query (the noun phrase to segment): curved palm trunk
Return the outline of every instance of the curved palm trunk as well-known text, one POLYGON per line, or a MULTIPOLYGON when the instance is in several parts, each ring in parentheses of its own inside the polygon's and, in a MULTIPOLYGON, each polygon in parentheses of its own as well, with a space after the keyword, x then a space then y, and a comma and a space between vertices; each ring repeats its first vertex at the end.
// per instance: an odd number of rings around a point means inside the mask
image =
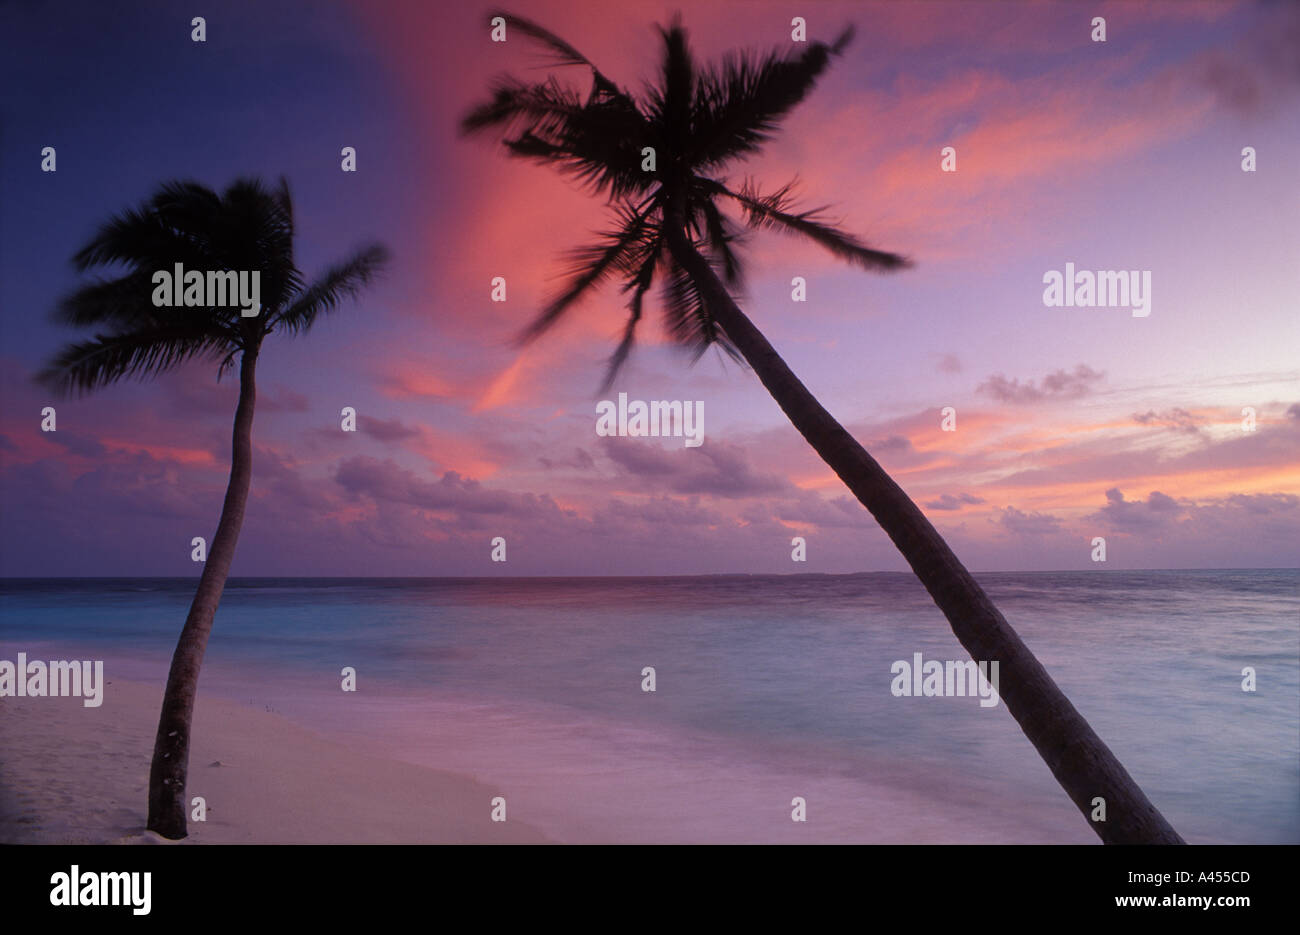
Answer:
POLYGON ((186 837, 186 787, 192 717, 200 669, 217 608, 221 598, 243 520, 250 486, 252 463, 252 429, 256 391, 254 375, 257 350, 243 353, 240 368, 240 396, 234 420, 230 477, 220 520, 189 612, 172 659, 161 711, 150 773, 147 828, 167 838, 177 839, 186 837))
POLYGON ((1074 803, 1087 818, 1094 811, 1093 798, 1105 799, 1106 822, 1088 822, 1104 843, 1182 844, 1183 840, 1159 812, 1055 683, 915 504, 866 451, 814 398, 734 301, 712 268, 679 231, 667 232, 672 255, 695 282, 718 323, 801 434, 879 522, 947 618, 956 637, 974 659, 1000 662, 1000 697, 1074 803))

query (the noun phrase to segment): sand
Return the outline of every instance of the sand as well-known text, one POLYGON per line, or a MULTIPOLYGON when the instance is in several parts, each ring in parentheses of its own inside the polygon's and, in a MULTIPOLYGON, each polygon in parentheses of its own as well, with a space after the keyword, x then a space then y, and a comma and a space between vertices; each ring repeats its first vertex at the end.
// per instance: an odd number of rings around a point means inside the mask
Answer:
MULTIPOLYGON (((188 793, 206 801, 207 821, 190 821, 186 844, 203 843, 927 843, 1096 843, 1096 838, 1055 786, 1010 789, 981 777, 922 768, 887 756, 839 760, 764 743, 759 746, 677 726, 634 723, 555 705, 431 690, 414 694, 371 678, 354 694, 206 666, 196 709, 188 793), (493 797, 506 797, 509 821, 491 822, 493 797), (807 801, 807 822, 790 821, 796 795, 807 801)), ((0 843, 173 843, 144 832, 147 780, 166 660, 108 659, 103 706, 87 709, 80 698, 0 698, 0 843)), ((32 658, 58 658, 59 652, 29 645, 32 658)))
MULTIPOLYGON (((276 715, 200 691, 195 717, 187 796, 206 799, 206 822, 189 821, 190 835, 180 844, 301 843, 542 843, 548 839, 532 827, 517 820, 491 822, 492 797, 509 793, 468 776, 356 752, 276 715)), ((171 843, 144 831, 147 781, 162 687, 113 678, 106 686, 104 703, 99 708, 85 708, 80 698, 5 698, 0 701, 0 843, 171 843)))

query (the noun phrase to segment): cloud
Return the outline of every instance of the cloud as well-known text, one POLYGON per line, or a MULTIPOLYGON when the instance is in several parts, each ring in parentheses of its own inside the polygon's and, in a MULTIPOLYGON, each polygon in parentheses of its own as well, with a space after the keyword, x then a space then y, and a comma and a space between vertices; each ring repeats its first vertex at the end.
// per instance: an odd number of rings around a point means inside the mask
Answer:
POLYGON ((1292 2, 1257 6, 1260 13, 1253 26, 1234 45, 1210 49, 1187 63, 1184 70, 1195 82, 1210 90, 1221 106, 1242 116, 1253 116, 1270 111, 1293 96, 1300 87, 1300 8, 1292 2))
POLYGON ((983 499, 968 493, 963 493, 958 495, 945 494, 935 499, 924 502, 924 506, 929 509, 947 511, 958 510, 967 505, 977 505, 987 502, 983 499))
POLYGON ((1026 513, 1009 506, 1002 510, 998 521, 1007 531, 1020 536, 1038 536, 1049 535, 1060 530, 1062 522, 1058 517, 1042 513, 1026 513))
POLYGON ((1079 364, 1073 371, 1059 370, 1045 376, 1039 385, 1031 379, 1022 384, 1018 379, 1009 379, 1000 373, 993 375, 978 386, 976 392, 985 394, 999 401, 1016 404, 1027 404, 1056 399, 1076 399, 1092 393, 1095 386, 1104 376, 1104 372, 1096 371, 1084 364, 1079 364))
POLYGON ((364 434, 383 442, 395 442, 420 435, 419 429, 407 426, 397 419, 386 420, 370 417, 359 418, 357 428, 364 434))
POLYGON ((797 488, 786 478, 776 474, 757 472, 749 463, 746 448, 714 440, 696 448, 667 448, 637 439, 608 438, 602 440, 601 451, 628 476, 647 487, 685 494, 710 494, 726 498, 736 498, 792 492, 797 488))
POLYGON ((937 366, 938 372, 954 374, 959 373, 963 370, 961 361, 955 354, 948 353, 941 356, 937 366))
POLYGON ((548 470, 553 470, 559 468, 572 468, 580 470, 591 470, 595 465, 595 460, 585 449, 575 448, 571 456, 554 458, 548 457, 539 457, 538 461, 548 470))
POLYGON ((616 536, 625 535, 632 526, 640 534, 660 536, 659 528, 705 527, 719 525, 727 521, 721 513, 707 508, 696 498, 684 499, 663 495, 633 504, 618 498, 612 499, 593 512, 596 527, 616 536))
POLYGON ((1140 414, 1134 414, 1132 418, 1139 424, 1161 426, 1192 434, 1199 434, 1200 428, 1194 415, 1180 406, 1159 412, 1153 410, 1140 414))
POLYGON ((1158 491, 1151 491, 1146 501, 1126 501, 1120 489, 1112 487, 1106 491, 1107 505, 1088 519, 1103 522, 1111 529, 1127 531, 1150 531, 1173 522, 1184 510, 1173 498, 1158 491))
MULTIPOLYGON (((231 419, 237 406, 239 386, 237 372, 233 380, 229 374, 218 383, 210 369, 191 366, 177 369, 158 376, 154 382, 157 389, 156 398, 166 399, 166 411, 189 419, 198 416, 211 416, 216 418, 231 419)), ((310 409, 308 396, 280 384, 274 384, 258 388, 256 406, 258 413, 275 412, 304 412, 310 409)))
POLYGON ((1152 491, 1146 500, 1127 501, 1117 487, 1106 491, 1107 505, 1086 518, 1087 522, 1102 523, 1108 532, 1141 537, 1152 543, 1165 543, 1167 548, 1195 554, 1206 554, 1216 547, 1225 555, 1217 560, 1226 567, 1241 560, 1239 556, 1249 551, 1256 553, 1253 562, 1267 566, 1293 564, 1294 545, 1300 538, 1300 496, 1288 493, 1236 494, 1200 501, 1175 499, 1158 491, 1152 491))
POLYGON ((773 518, 790 523, 813 525, 820 529, 847 529, 876 528, 876 521, 860 502, 849 496, 840 496, 829 500, 811 491, 800 491, 795 499, 782 501, 774 506, 766 503, 757 505, 743 516, 751 524, 770 523, 773 518))
POLYGON ((71 453, 87 458, 103 458, 107 453, 107 449, 100 441, 65 431, 56 431, 50 433, 46 436, 47 440, 62 447, 71 453))
POLYGON ((380 461, 371 457, 359 456, 344 460, 335 471, 334 479, 349 495, 411 506, 430 511, 450 511, 458 516, 457 522, 464 524, 470 516, 509 516, 512 521, 536 519, 544 515, 557 515, 560 509, 549 496, 487 488, 476 481, 449 470, 438 480, 427 480, 389 460, 380 461))
POLYGON ((908 438, 902 435, 894 434, 882 439, 874 440, 867 445, 868 450, 879 452, 885 451, 904 452, 912 450, 912 444, 908 438))

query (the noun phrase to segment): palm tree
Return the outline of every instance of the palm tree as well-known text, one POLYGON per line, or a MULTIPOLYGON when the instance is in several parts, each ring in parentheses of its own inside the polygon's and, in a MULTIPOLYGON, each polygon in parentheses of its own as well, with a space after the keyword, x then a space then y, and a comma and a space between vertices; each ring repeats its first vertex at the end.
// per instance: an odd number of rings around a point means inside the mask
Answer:
POLYGON ((86 393, 125 379, 154 377, 194 358, 218 362, 218 379, 239 362, 240 393, 234 420, 230 477, 220 518, 192 603, 171 662, 155 744, 149 782, 148 829, 173 839, 187 836, 185 795, 192 717, 200 667, 234 553, 250 490, 256 366, 264 339, 275 330, 291 335, 308 331, 323 313, 329 313, 371 281, 387 260, 387 249, 374 243, 328 269, 309 285, 294 263, 294 208, 284 179, 272 190, 255 180, 238 180, 221 195, 195 182, 164 183, 149 200, 110 219, 72 260, 79 271, 115 265, 127 268, 118 277, 85 284, 59 303, 55 319, 75 327, 103 329, 90 338, 64 347, 36 379, 64 395, 86 393), (260 276, 261 310, 247 317, 236 304, 173 308, 154 306, 154 271, 172 271, 178 262, 185 271, 239 271, 260 276))
POLYGON ((851 28, 829 44, 811 42, 800 52, 731 56, 704 68, 694 61, 680 22, 659 28, 663 56, 657 81, 638 96, 621 89, 569 43, 528 20, 509 15, 506 28, 537 43, 556 65, 587 69, 593 81, 586 95, 553 77, 531 84, 507 75, 496 80, 490 97, 461 120, 463 134, 492 133, 503 142, 507 155, 554 167, 607 200, 614 222, 596 243, 573 251, 564 284, 520 337, 526 342, 537 338, 599 284, 615 276, 628 298, 629 318, 606 371, 606 389, 630 353, 646 294, 658 279, 665 323, 676 342, 699 355, 712 345, 747 363, 800 433, 879 522, 946 616, 957 638, 975 660, 1000 660, 1001 698, 1079 810, 1090 817, 1098 797, 1105 799, 1107 820, 1089 823, 1106 843, 1183 843, 1181 839, 1054 682, 912 500, 849 433, 814 398, 734 300, 728 288, 741 284, 742 265, 735 249, 742 230, 722 208, 737 209, 750 228, 771 229, 813 240, 841 259, 871 271, 899 270, 910 264, 903 257, 872 248, 829 222, 819 210, 796 210, 790 185, 765 193, 751 180, 731 186, 722 171, 760 149, 852 38, 851 28), (647 172, 646 146, 654 150, 655 169, 647 172))

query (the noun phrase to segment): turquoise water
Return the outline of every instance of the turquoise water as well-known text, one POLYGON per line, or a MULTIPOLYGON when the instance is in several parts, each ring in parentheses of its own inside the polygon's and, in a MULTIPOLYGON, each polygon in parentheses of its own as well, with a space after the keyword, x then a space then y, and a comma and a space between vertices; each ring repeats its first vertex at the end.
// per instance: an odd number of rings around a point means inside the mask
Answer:
MULTIPOLYGON (((985 816, 992 840, 1094 840, 1002 704, 984 709, 975 698, 903 698, 890 694, 894 660, 966 658, 939 611, 909 574, 610 579, 234 579, 226 589, 205 662, 203 688, 276 710, 314 728, 383 745, 404 759, 507 779, 544 812, 556 788, 578 788, 608 819, 598 835, 615 839, 625 811, 630 838, 745 839, 737 817, 717 802, 740 802, 801 781, 834 798, 840 821, 823 821, 822 840, 907 839, 909 816, 868 815, 869 783, 914 793, 956 823, 985 816), (672 831, 670 796, 724 784, 728 794, 672 831), (341 667, 355 667, 360 690, 353 696, 339 691, 341 667), (639 690, 644 666, 656 668, 656 692, 639 690)), ((978 576, 1004 614, 1169 820, 1192 842, 1300 842, 1300 571, 1234 571, 1006 573, 978 576), (1258 691, 1240 690, 1245 665, 1257 670, 1258 691)), ((0 581, 0 659, 37 645, 52 658, 107 658, 118 677, 160 681, 193 592, 192 579, 0 581)), ((551 823, 570 828, 573 819, 555 814, 551 823)))

